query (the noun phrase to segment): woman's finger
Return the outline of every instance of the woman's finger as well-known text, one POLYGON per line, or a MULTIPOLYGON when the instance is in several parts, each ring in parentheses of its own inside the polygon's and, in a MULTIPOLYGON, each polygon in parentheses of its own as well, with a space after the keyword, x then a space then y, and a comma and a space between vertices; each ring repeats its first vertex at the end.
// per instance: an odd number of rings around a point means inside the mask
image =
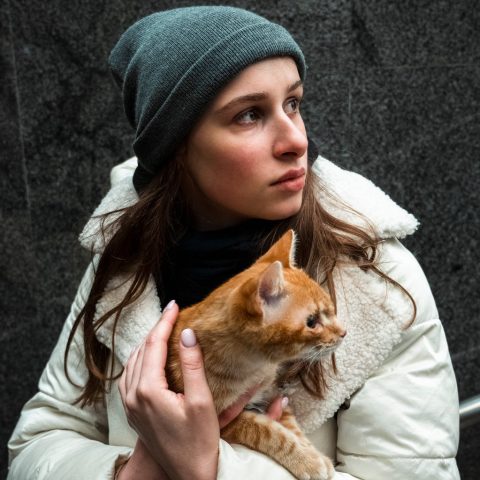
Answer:
POLYGON ((143 364, 144 346, 144 342, 141 343, 137 349, 136 359, 134 367, 132 373, 130 381, 130 388, 137 389, 139 381, 141 377, 142 366, 143 364))
POLYGON ((184 394, 186 405, 204 405, 206 401, 213 405, 213 401, 210 389, 207 382, 205 373, 202 353, 194 332, 190 329, 184 329, 181 334, 179 354, 184 386, 184 394))
POLYGON ((218 417, 220 429, 224 428, 227 425, 232 421, 242 412, 246 405, 257 391, 261 384, 257 384, 249 389, 242 395, 238 398, 236 402, 222 412, 218 417))
POLYGON ((172 300, 165 308, 160 319, 147 336, 144 343, 141 376, 143 381, 147 384, 158 384, 159 381, 163 382, 164 388, 169 388, 165 376, 165 367, 167 355, 168 340, 173 329, 178 313, 178 305, 172 300))
POLYGON ((281 417, 284 409, 288 404, 288 397, 283 397, 279 396, 274 399, 267 410, 266 415, 273 420, 278 421, 281 417))
POLYGON ((133 351, 124 367, 125 371, 125 383, 126 391, 129 391, 132 387, 132 380, 136 366, 140 347, 141 346, 137 346, 133 351))

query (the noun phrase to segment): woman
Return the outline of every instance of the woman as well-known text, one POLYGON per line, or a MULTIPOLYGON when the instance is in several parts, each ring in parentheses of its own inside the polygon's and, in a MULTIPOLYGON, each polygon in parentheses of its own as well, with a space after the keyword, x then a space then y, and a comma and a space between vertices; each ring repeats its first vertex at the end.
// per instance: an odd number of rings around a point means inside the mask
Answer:
MULTIPOLYGON (((418 222, 364 177, 344 171, 313 153, 299 110, 306 68, 301 50, 285 29, 249 12, 231 7, 193 7, 157 13, 142 19, 125 32, 110 55, 110 66, 123 94, 126 114, 136 130, 134 149, 137 156, 112 170, 112 187, 81 234, 82 244, 96 254, 83 280, 59 340, 39 383, 39 392, 26 404, 9 444, 11 465, 8 479, 42 478, 243 479, 291 479, 291 475, 267 456, 220 440, 218 431, 239 413, 253 392, 249 392, 217 419, 202 366, 202 356, 193 331, 183 331, 180 351, 186 392, 181 397, 168 390, 164 375, 166 343, 179 308, 200 300, 212 289, 247 266, 287 228, 295 228, 299 238, 297 263, 327 287, 335 300, 338 315, 347 325, 348 335, 336 353, 337 374, 325 374, 327 389, 320 401, 318 385, 295 389, 288 398, 301 425, 314 444, 336 461, 335 479, 459 479, 455 456, 458 440, 458 401, 455 380, 443 331, 428 283, 414 257, 396 240, 414 231, 418 222)), ((277 420, 288 399, 279 397, 269 408, 268 415, 277 420)))

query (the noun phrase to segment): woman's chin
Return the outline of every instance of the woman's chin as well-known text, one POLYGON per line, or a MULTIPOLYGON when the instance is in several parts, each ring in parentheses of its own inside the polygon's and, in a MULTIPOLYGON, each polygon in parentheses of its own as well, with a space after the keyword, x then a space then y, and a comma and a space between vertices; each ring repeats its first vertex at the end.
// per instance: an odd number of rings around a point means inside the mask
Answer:
POLYGON ((301 207, 301 202, 298 202, 298 204, 285 205, 283 208, 276 208, 269 212, 265 212, 265 214, 261 217, 267 220, 277 221, 286 219, 295 215, 300 211, 301 207))

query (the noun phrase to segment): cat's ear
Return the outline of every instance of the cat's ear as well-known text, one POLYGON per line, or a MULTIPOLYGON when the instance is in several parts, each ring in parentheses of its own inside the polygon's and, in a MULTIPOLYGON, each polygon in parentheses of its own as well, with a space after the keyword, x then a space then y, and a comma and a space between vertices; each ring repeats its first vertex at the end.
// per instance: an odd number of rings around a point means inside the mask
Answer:
POLYGON ((265 270, 261 275, 258 282, 257 293, 257 297, 260 301, 262 303, 269 305, 273 305, 285 295, 285 284, 283 272, 283 267, 281 261, 275 261, 265 269, 265 270))
POLYGON ((279 260, 283 266, 287 268, 291 268, 295 267, 295 259, 294 261, 295 251, 296 235, 293 229, 290 229, 275 243, 272 246, 258 261, 261 262, 267 262, 271 263, 279 260))

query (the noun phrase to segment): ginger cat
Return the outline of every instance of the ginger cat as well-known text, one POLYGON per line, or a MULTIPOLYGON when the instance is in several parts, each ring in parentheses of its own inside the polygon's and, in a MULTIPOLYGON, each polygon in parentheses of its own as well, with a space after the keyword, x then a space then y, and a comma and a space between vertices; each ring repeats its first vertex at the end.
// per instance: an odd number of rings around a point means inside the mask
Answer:
MULTIPOLYGON (((193 328, 202 349, 207 378, 218 414, 230 406, 242 394, 254 385, 262 384, 250 404, 267 403, 279 393, 277 384, 279 368, 283 362, 304 358, 316 362, 327 353, 331 353, 345 335, 345 330, 335 317, 333 304, 328 294, 313 280, 293 264, 295 233, 290 229, 270 249, 249 268, 235 276, 212 292, 207 298, 195 305, 181 311, 169 341, 167 376, 169 386, 173 391, 184 392, 178 353, 179 335, 184 328, 193 328)), ((290 409, 285 408, 280 421, 274 421, 261 413, 245 410, 221 431, 221 437, 230 443, 241 444, 270 456, 298 478, 304 480, 327 480, 333 478, 334 471, 331 460, 315 449, 300 430, 290 409)))

